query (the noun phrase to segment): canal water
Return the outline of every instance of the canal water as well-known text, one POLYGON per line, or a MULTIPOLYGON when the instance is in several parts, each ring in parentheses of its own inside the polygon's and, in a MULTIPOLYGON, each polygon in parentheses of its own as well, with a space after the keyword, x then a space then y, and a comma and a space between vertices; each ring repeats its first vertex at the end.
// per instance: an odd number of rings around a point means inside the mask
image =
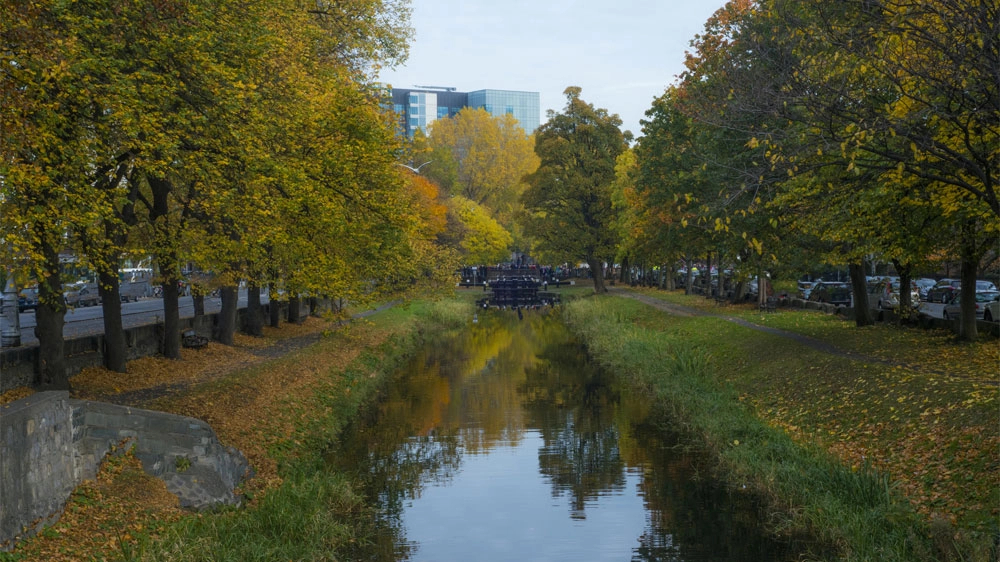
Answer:
POLYGON ((515 314, 491 310, 480 314, 459 336, 431 344, 397 375, 382 398, 329 457, 338 469, 360 472, 381 509, 377 543, 359 557, 369 560, 454 561, 780 561, 797 559, 797 551, 788 544, 768 540, 757 526, 758 513, 743 494, 732 494, 709 477, 706 459, 660 421, 650 397, 627 393, 606 373, 594 366, 555 313, 515 314))

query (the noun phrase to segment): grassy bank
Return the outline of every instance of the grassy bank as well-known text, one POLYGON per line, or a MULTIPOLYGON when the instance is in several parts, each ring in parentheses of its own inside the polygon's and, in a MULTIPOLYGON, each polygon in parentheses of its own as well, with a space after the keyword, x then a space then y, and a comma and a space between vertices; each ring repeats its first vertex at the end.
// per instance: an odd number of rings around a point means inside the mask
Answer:
POLYGON ((144 474, 137 460, 128 455, 106 463, 98 478, 79 487, 58 523, 11 553, 0 553, 0 560, 222 560, 245 561, 351 559, 356 548, 368 540, 372 519, 370 510, 348 479, 326 469, 321 455, 367 400, 371 400, 389 375, 429 336, 464 324, 472 309, 467 302, 449 300, 398 306, 343 327, 318 319, 310 319, 305 327, 288 326, 292 331, 324 332, 316 344, 262 361, 253 361, 254 351, 281 345, 282 335, 270 330, 264 339, 241 338, 233 347, 211 345, 202 351, 187 350, 181 362, 150 358, 129 366, 131 377, 117 377, 102 370, 82 373, 72 381, 79 396, 101 396, 112 390, 131 392, 153 389, 158 384, 182 381, 183 387, 154 393, 137 406, 192 416, 209 421, 223 442, 244 451, 257 474, 244 485, 245 507, 195 515, 181 511, 161 481, 144 474), (247 367, 218 373, 234 365, 247 367))
MULTIPOLYGON (((950 374, 947 363, 970 348, 943 353, 951 359, 929 361, 935 368, 925 369, 919 353, 905 354, 909 368, 818 351, 773 334, 761 333, 714 316, 674 317, 628 298, 603 297, 577 300, 566 306, 566 317, 596 359, 637 386, 656 394, 669 409, 672 419, 686 426, 719 460, 720 471, 737 489, 745 488, 763 497, 769 506, 770 525, 781 533, 806 532, 837 548, 846 560, 996 560, 990 550, 997 527, 997 386, 950 374)), ((776 313, 765 318, 755 311, 730 310, 731 314, 819 337, 853 353, 899 357, 891 343, 921 336, 900 335, 891 328, 872 329, 860 337, 848 332, 834 317, 802 311, 776 313)), ((679 304, 700 305, 693 297, 669 296, 679 304)))

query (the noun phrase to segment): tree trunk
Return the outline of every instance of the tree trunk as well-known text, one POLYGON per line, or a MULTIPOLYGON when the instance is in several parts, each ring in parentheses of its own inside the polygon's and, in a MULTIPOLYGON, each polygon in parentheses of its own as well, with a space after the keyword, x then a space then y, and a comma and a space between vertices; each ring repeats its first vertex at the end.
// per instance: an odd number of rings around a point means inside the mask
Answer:
POLYGON ((179 291, 178 280, 175 275, 169 275, 162 285, 164 318, 163 325, 164 330, 162 352, 164 357, 171 359, 180 359, 181 340, 179 316, 179 291))
POLYGON ((200 290, 196 292, 192 291, 193 311, 193 315, 196 317, 205 315, 205 296, 200 290))
POLYGON ((757 277, 758 291, 757 298, 759 306, 766 306, 767 298, 768 294, 769 280, 764 274, 763 263, 758 262, 757 267, 757 277))
POLYGON ((310 315, 316 317, 321 316, 320 303, 320 298, 313 296, 309 298, 310 315))
POLYGON ((686 275, 685 290, 685 295, 690 295, 693 293, 693 289, 694 277, 692 259, 688 258, 685 258, 686 275))
POLYGON ((290 323, 300 324, 303 320, 300 309, 300 298, 296 295, 289 297, 288 306, 288 317, 287 321, 290 323))
POLYGON ((704 279, 705 295, 707 299, 713 296, 712 284, 712 277, 711 273, 712 267, 712 253, 708 252, 706 255, 706 267, 704 279))
POLYGON ((102 300, 102 307, 104 330, 104 341, 103 359, 105 368, 114 372, 127 373, 127 347, 123 325, 120 285, 116 266, 110 271, 104 271, 99 274, 98 290, 102 300))
POLYGON ((855 322, 857 327, 869 326, 874 324, 874 318, 868 301, 867 282, 863 263, 851 263, 849 266, 849 271, 854 303, 855 322))
POLYGON ((604 282, 604 274, 600 260, 593 258, 588 258, 587 262, 590 269, 593 274, 593 285, 595 294, 602 294, 608 292, 604 282))
POLYGON ((253 283, 248 283, 247 288, 248 299, 246 316, 243 328, 245 334, 258 337, 263 335, 263 328, 264 322, 263 311, 261 303, 261 290, 260 286, 253 283))
POLYGON ((280 311, 281 303, 276 297, 276 295, 272 293, 269 300, 269 327, 276 328, 280 327, 281 316, 280 311))
POLYGON ((236 329, 238 301, 238 291, 237 287, 227 285, 220 288, 221 304, 221 308, 218 319, 216 339, 224 345, 231 346, 234 344, 234 336, 236 329))
POLYGON ((975 341, 978 337, 978 327, 976 323, 975 308, 975 293, 978 259, 967 255, 967 243, 963 242, 962 255, 963 259, 960 265, 961 290, 960 295, 961 299, 960 306, 959 331, 959 338, 968 341, 975 341))
POLYGON ((912 301, 911 288, 912 264, 900 264, 897 260, 893 260, 894 267, 899 275, 900 280, 899 285, 899 305, 897 311, 900 322, 904 317, 908 316, 914 311, 914 304, 912 301))
POLYGON ((58 253, 54 251, 45 253, 53 272, 39 283, 39 301, 37 310, 35 331, 39 344, 39 375, 38 386, 40 390, 71 390, 65 358, 65 342, 63 332, 66 310, 59 270, 58 253))

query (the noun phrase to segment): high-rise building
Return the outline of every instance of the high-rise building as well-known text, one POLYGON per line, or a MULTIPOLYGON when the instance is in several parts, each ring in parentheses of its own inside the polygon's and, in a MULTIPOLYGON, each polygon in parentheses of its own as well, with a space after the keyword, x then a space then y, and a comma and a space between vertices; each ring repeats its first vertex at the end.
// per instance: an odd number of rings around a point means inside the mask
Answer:
POLYGON ((459 92, 453 87, 416 86, 412 89, 392 89, 392 97, 393 109, 399 117, 401 128, 411 138, 418 128, 425 131, 434 120, 446 117, 452 117, 465 107, 482 108, 493 116, 512 115, 529 135, 540 125, 540 110, 539 93, 533 92, 498 90, 480 90, 472 92, 459 92))

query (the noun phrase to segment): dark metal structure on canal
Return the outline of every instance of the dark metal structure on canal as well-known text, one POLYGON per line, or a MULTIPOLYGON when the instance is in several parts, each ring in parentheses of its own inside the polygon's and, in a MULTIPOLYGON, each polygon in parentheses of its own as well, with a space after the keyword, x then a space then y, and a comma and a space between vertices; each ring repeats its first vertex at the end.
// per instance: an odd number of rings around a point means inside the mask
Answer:
POLYGON ((508 309, 518 310, 538 308, 558 304, 561 300, 557 293, 548 291, 549 286, 557 287, 570 282, 550 278, 543 269, 532 267, 511 268, 491 267, 483 270, 477 270, 471 278, 476 280, 463 282, 465 286, 482 285, 485 292, 489 290, 490 296, 477 300, 477 306, 486 309, 493 307, 503 310, 508 309))

